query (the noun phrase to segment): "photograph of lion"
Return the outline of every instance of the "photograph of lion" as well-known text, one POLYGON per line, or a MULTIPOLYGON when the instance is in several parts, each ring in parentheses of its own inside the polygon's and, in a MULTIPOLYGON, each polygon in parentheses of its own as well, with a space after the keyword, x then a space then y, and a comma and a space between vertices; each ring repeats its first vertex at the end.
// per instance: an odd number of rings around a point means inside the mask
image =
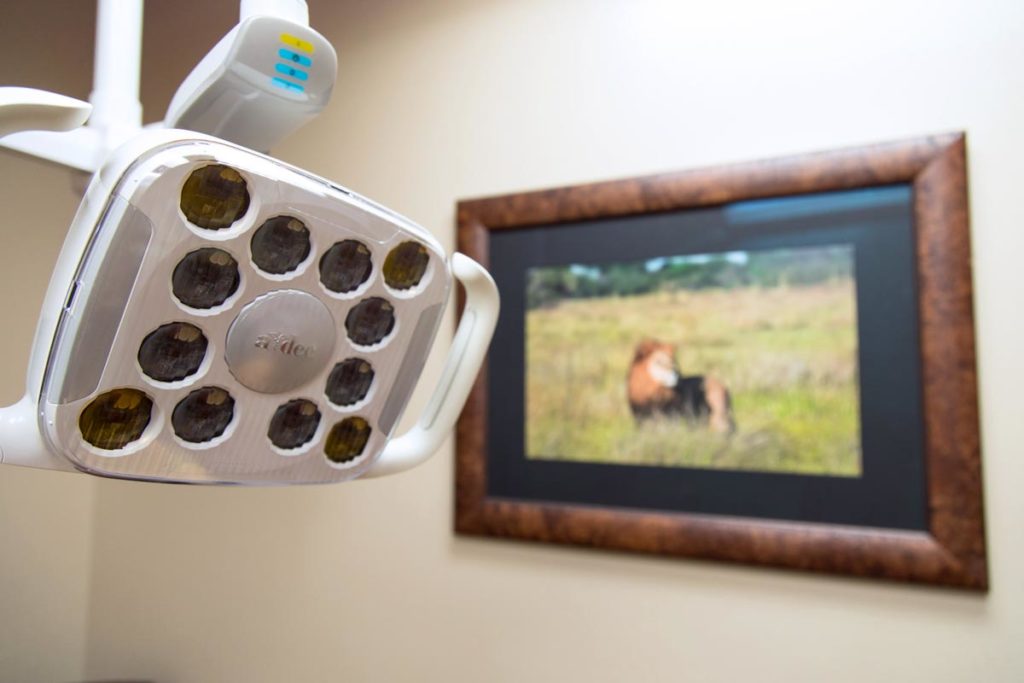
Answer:
POLYGON ((526 286, 526 456, 532 459, 559 460, 848 476, 861 475, 856 297, 852 247, 843 245, 667 256, 634 263, 578 264, 528 269, 526 286))

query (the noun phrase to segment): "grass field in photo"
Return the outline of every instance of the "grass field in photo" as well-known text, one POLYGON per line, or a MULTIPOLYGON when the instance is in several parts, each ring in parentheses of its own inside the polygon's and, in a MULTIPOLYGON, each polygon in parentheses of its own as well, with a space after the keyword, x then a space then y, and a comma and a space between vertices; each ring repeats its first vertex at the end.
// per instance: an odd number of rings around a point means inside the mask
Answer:
POLYGON ((526 378, 526 450, 529 458, 851 476, 861 474, 857 354, 856 304, 850 247, 826 247, 652 259, 644 263, 531 269, 527 283, 526 378), (662 417, 639 423, 634 420, 627 401, 626 378, 636 344, 647 337, 676 345, 679 370, 685 375, 715 375, 729 388, 737 430, 730 437, 686 424, 680 419, 662 417))

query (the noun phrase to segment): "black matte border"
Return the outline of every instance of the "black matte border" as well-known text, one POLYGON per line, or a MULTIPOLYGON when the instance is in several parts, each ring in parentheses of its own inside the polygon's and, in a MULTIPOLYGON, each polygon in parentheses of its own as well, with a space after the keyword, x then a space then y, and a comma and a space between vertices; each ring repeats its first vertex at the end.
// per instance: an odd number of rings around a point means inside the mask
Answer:
POLYGON ((916 530, 927 530, 927 514, 913 218, 911 186, 896 186, 742 202, 719 207, 492 232, 490 268, 504 299, 489 359, 488 434, 488 496, 504 498, 916 530), (620 465, 532 459, 524 457, 525 381, 525 272, 529 267, 635 261, 660 256, 809 246, 846 243, 854 247, 858 317, 862 464, 861 477, 839 477, 744 471, 620 465))

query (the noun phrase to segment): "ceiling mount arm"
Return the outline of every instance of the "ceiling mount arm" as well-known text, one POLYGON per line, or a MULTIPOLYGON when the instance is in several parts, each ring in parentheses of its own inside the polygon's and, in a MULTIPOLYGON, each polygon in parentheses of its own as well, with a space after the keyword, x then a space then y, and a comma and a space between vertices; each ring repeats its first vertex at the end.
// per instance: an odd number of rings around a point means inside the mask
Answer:
POLYGON ((268 152, 282 140, 317 116, 329 102, 337 75, 337 56, 329 41, 309 26, 306 0, 240 0, 240 20, 203 58, 181 84, 170 102, 164 121, 165 126, 204 133, 262 152, 268 152))
POLYGON ((240 0, 240 23, 254 16, 273 16, 306 26, 309 26, 309 14, 306 0, 240 0))
POLYGON ((142 106, 139 98, 143 21, 143 0, 98 0, 93 81, 93 89, 89 97, 94 110, 88 126, 99 131, 104 148, 109 151, 142 129, 142 106))

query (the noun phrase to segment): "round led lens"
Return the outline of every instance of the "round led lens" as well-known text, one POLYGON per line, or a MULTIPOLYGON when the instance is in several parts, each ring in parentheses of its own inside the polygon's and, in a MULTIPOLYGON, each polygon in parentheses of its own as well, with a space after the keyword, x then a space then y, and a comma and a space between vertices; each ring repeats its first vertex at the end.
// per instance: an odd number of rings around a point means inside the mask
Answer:
POLYGON ((377 344, 393 331, 395 323, 394 307, 386 300, 378 297, 372 297, 364 300, 352 308, 346 316, 345 325, 349 338, 356 344, 366 346, 377 344))
POLYGON ((172 277, 172 288, 175 295, 183 304, 198 309, 209 309, 224 303, 238 288, 240 280, 237 261, 227 252, 217 248, 207 247, 190 252, 176 265, 172 277))
POLYGON ((98 448, 106 450, 118 450, 140 438, 151 420, 153 403, 151 399, 138 389, 122 388, 103 393, 90 402, 82 412, 79 419, 79 428, 85 441, 98 448))
POLYGON ((254 233, 251 244, 253 262, 263 271, 273 274, 284 274, 295 269, 306 259, 310 252, 310 232, 303 222, 296 218, 288 216, 279 216, 269 219, 254 233))
POLYGON ((367 361, 357 358, 349 358, 335 365, 328 378, 326 385, 326 395, 331 402, 338 406, 347 406, 357 403, 365 398, 372 384, 375 372, 367 361))
POLYGON ((193 443, 203 443, 222 435, 233 418, 234 400, 227 391, 217 387, 204 387, 191 392, 174 407, 171 420, 175 434, 185 441, 193 443))
POLYGON ((282 449, 292 449, 297 448, 308 442, 314 437, 321 418, 320 412, 313 402, 303 399, 296 399, 279 406, 271 420, 268 431, 268 436, 274 445, 282 449))
POLYGON ((229 227, 247 212, 250 202, 250 197, 246 182, 238 172, 230 167, 218 164, 212 164, 194 170, 189 176, 182 189, 180 205, 182 211, 189 222, 201 228, 213 230, 219 230, 229 227))
POLYGON ((332 292, 345 293, 355 290, 369 279, 372 269, 371 255, 368 247, 362 243, 355 240, 344 240, 333 245, 322 255, 320 262, 320 279, 323 285, 332 292))
POLYGON ((338 463, 349 462, 362 454, 369 439, 372 430, 366 420, 360 416, 349 417, 334 425, 328 435, 324 449, 326 457, 333 462, 338 463))
POLYGON ((386 284, 396 290, 403 290, 411 288, 419 284, 426 271, 429 261, 429 253, 425 246, 415 241, 407 241, 400 244, 390 251, 385 260, 383 270, 386 284))
POLYGON ((146 336, 139 348, 138 361, 144 373, 151 378, 158 381, 171 382, 181 380, 197 372, 206 354, 208 341, 199 328, 188 323, 176 322, 163 325, 146 336))

